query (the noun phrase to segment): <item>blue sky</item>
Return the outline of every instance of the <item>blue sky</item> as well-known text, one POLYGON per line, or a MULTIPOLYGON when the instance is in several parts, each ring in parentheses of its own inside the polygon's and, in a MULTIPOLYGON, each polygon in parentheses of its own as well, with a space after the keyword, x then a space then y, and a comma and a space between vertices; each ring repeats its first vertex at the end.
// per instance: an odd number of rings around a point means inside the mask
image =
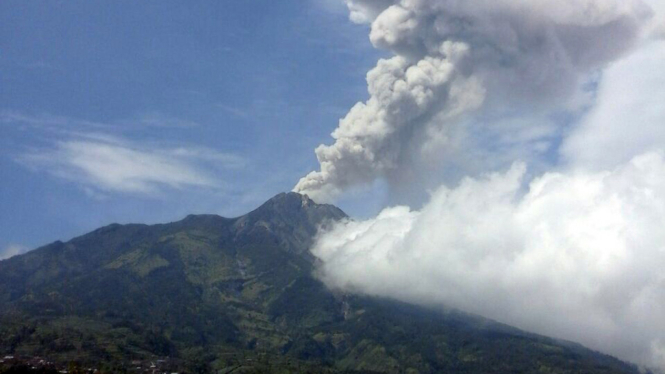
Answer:
MULTIPOLYGON (((242 214, 278 192, 290 190, 301 176, 318 167, 313 150, 320 143, 330 142, 329 134, 351 106, 367 97, 365 75, 379 57, 368 41, 366 28, 348 22, 345 10, 334 2, 253 0, 249 1, 66 1, 32 2, 8 0, 0 2, 0 228, 0 252, 25 250, 59 239, 67 239, 112 222, 156 223, 177 220, 191 213, 215 213, 228 216, 242 214)), ((344 200, 341 207, 358 215, 369 208, 344 200)))

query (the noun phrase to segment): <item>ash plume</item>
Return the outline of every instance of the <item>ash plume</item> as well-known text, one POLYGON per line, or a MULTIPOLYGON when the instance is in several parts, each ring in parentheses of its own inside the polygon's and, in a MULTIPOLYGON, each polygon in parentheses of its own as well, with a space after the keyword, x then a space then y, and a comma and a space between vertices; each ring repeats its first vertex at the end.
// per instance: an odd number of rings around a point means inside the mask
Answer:
POLYGON ((491 127, 506 117, 505 108, 524 117, 532 117, 510 132, 527 133, 538 116, 540 121, 555 110, 571 106, 587 76, 628 51, 637 43, 643 31, 643 26, 653 15, 651 8, 639 0, 528 1, 524 0, 461 1, 445 0, 348 0, 352 21, 371 23, 370 39, 374 46, 393 52, 395 57, 381 60, 367 75, 369 99, 353 107, 332 134, 335 141, 332 145, 321 145, 315 151, 321 167, 300 180, 294 189, 320 201, 329 201, 351 186, 366 184, 377 178, 397 179, 424 164, 485 163, 477 157, 468 155, 464 161, 452 152, 473 154, 478 146, 466 140, 468 131, 460 127, 466 117, 482 115, 482 126, 475 124, 475 132, 496 131, 491 127))
POLYGON ((332 200, 350 188, 383 178, 395 195, 430 194, 416 209, 406 205, 391 206, 372 219, 343 222, 320 234, 311 252, 322 261, 317 274, 330 288, 384 296, 421 304, 455 307, 535 332, 576 341, 627 360, 665 370, 665 277, 662 273, 665 259, 665 104, 665 0, 347 0, 352 22, 371 24, 370 39, 375 47, 389 51, 395 56, 381 60, 367 75, 369 99, 353 107, 332 134, 334 142, 315 149, 321 168, 303 177, 293 189, 320 201, 332 200))

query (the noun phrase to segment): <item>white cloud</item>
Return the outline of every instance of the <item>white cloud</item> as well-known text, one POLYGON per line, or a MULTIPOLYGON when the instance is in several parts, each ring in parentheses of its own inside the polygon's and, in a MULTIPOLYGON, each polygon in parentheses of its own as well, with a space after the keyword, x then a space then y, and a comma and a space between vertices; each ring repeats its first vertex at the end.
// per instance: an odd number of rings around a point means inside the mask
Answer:
POLYGON ((168 189, 205 188, 219 189, 222 185, 215 175, 215 170, 222 168, 236 168, 244 165, 244 160, 236 156, 217 152, 210 149, 195 147, 166 148, 143 144, 136 144, 123 139, 102 134, 88 134, 81 136, 56 142, 55 147, 51 149, 36 149, 20 157, 19 161, 39 170, 102 192, 114 192, 152 194, 168 189))
POLYGON ((12 244, 1 250, 0 251, 0 260, 2 260, 10 258, 14 256, 22 254, 28 251, 28 248, 25 247, 20 245, 12 244))
POLYGON ((505 174, 492 174, 479 179, 466 179, 456 188, 439 188, 422 210, 414 211, 406 207, 388 208, 372 220, 345 222, 320 236, 312 252, 323 261, 318 274, 331 287, 400 299, 421 304, 442 304, 482 315, 535 332, 576 341, 628 360, 665 367, 665 361, 660 361, 665 335, 665 276, 661 270, 665 260, 665 232, 661 229, 665 218, 665 159, 661 152, 644 154, 610 172, 588 173, 548 173, 532 181, 523 194, 524 165, 517 164, 505 174))
POLYGON ((651 34, 646 36, 651 37, 651 38, 665 40, 665 1, 661 0, 645 0, 650 7, 655 11, 655 17, 651 23, 650 27, 646 32, 651 34))

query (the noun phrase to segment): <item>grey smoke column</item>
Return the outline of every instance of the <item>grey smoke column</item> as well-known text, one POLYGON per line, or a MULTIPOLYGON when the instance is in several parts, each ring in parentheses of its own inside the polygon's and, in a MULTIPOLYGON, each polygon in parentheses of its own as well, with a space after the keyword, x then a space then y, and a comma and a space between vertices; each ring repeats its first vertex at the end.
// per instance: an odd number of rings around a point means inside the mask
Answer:
POLYGON ((307 194, 317 201, 330 200, 350 186, 368 183, 379 177, 389 177, 410 166, 407 160, 418 156, 418 151, 445 146, 446 130, 465 116, 483 109, 509 105, 542 106, 552 102, 563 103, 577 91, 582 77, 621 55, 637 41, 644 21, 651 16, 651 10, 640 0, 347 0, 352 22, 371 23, 370 39, 375 47, 392 51, 396 56, 379 62, 367 75, 369 101, 355 105, 341 121, 332 136, 336 141, 331 145, 321 145, 315 150, 321 168, 300 180, 293 190, 307 194))

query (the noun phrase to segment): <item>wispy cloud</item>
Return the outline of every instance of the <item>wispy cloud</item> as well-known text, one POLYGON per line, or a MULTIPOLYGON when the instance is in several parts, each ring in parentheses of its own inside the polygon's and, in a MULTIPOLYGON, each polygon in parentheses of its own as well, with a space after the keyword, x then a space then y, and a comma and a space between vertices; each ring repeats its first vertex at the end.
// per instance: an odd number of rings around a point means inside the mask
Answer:
POLYGON ((237 107, 228 105, 221 103, 217 103, 216 106, 226 112, 240 119, 246 119, 250 118, 250 113, 245 109, 244 109, 237 107))
POLYGON ((20 245, 15 244, 11 244, 0 251, 0 260, 2 260, 10 258, 14 256, 22 254, 28 251, 28 248, 20 245))
POLYGON ((199 123, 193 121, 172 116, 159 112, 149 112, 143 114, 136 119, 133 120, 123 121, 123 123, 134 124, 151 127, 160 127, 183 128, 199 127, 199 123))
POLYGON ((220 177, 226 171, 239 169, 246 166, 246 160, 234 154, 220 152, 214 149, 177 142, 158 142, 140 135, 140 142, 135 135, 149 128, 151 133, 157 128, 186 129, 199 126, 196 122, 156 112, 147 112, 134 118, 109 122, 97 122, 47 114, 33 114, 0 109, 0 125, 30 131, 35 135, 26 150, 26 144, 21 145, 24 150, 10 156, 20 163, 34 170, 76 183, 91 197, 104 197, 109 193, 158 194, 169 189, 179 190, 196 188, 221 189, 224 185, 220 177))
POLYGON ((61 129, 70 128, 95 128, 100 129, 109 127, 108 125, 97 122, 47 114, 42 114, 34 115, 5 109, 0 111, 0 124, 7 125, 19 125, 30 126, 45 129, 53 129, 57 128, 61 129))
POLYGON ((29 114, 12 110, 4 109, 0 111, 0 124, 11 125, 21 125, 49 129, 57 129, 62 130, 76 128, 82 129, 84 128, 88 129, 92 128, 101 129, 121 128, 138 126, 149 127, 190 128, 201 126, 197 122, 181 118, 156 111, 148 112, 139 115, 128 119, 123 119, 105 123, 43 113, 37 114, 29 114))
POLYGON ((206 188, 211 189, 220 189, 223 183, 215 176, 217 170, 242 167, 245 163, 244 159, 234 155, 218 152, 209 148, 180 146, 176 148, 167 148, 149 144, 138 144, 125 139, 104 134, 85 134, 58 141, 49 149, 42 148, 32 149, 18 158, 19 162, 36 170, 46 172, 57 177, 78 183, 88 192, 113 192, 143 194, 156 194, 168 189, 206 188))

